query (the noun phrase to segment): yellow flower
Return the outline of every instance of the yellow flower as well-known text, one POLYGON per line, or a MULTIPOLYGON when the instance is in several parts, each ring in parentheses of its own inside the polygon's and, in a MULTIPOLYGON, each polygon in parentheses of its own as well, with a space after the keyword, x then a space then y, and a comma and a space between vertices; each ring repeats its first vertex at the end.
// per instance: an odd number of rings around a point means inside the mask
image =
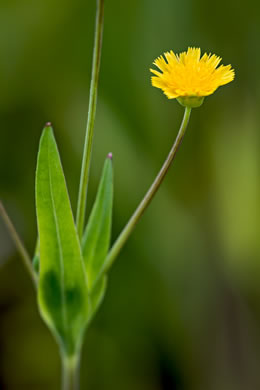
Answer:
POLYGON ((166 96, 170 99, 176 98, 182 105, 192 107, 197 107, 201 105, 205 97, 213 93, 220 86, 229 83, 234 79, 235 75, 234 71, 231 67, 231 65, 225 66, 222 65, 217 68, 221 60, 218 56, 205 53, 202 57, 200 48, 189 48, 187 52, 183 52, 178 55, 172 51, 164 53, 164 55, 157 58, 154 63, 160 71, 150 69, 151 72, 156 75, 151 78, 153 86, 162 89, 166 96))

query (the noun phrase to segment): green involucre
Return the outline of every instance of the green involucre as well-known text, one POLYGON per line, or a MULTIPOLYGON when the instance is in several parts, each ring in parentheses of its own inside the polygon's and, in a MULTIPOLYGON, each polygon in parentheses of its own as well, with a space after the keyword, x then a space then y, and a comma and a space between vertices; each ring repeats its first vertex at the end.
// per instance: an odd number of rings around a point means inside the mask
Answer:
POLYGON ((182 106, 190 108, 195 108, 199 107, 203 104, 204 100, 205 97, 203 96, 181 96, 183 97, 178 97, 177 100, 182 106))

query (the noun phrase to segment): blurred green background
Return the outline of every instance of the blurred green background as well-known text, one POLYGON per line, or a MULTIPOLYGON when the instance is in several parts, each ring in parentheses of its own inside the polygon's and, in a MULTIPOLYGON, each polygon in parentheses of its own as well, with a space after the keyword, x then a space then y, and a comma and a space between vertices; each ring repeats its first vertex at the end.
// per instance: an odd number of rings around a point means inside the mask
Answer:
MULTIPOLYGON (((114 152, 115 196, 113 239, 117 236, 149 186, 170 148, 183 115, 183 108, 150 85, 149 68, 156 57, 167 50, 182 51, 191 46, 220 55, 225 65, 231 63, 236 72, 236 80, 208 97, 201 108, 193 110, 189 128, 180 151, 165 182, 112 269, 104 303, 88 331, 84 347, 81 371, 81 388, 95 390, 225 390, 260 389, 260 331, 260 111, 260 53, 258 46, 260 31, 260 7, 257 1, 249 0, 241 5, 235 0, 210 2, 205 0, 135 0, 129 1, 107 0, 100 84, 90 185, 89 210, 94 198, 104 159, 108 152, 114 152)), ((49 120, 53 123, 70 193, 72 205, 75 210, 86 121, 91 68, 95 9, 95 0, 0 0, 0 116, 1 130, 0 153, 0 196, 31 254, 36 240, 34 180, 38 143, 44 123, 49 120)), ((1 221, 0 230, 0 389, 59 389, 60 365, 57 346, 39 316, 32 284, 1 221)))

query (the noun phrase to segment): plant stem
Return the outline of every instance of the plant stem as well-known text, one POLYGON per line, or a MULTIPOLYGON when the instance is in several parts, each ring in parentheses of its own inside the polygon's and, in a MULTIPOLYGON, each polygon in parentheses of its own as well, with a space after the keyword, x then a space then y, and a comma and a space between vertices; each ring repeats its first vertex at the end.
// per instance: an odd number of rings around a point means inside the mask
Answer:
POLYGON ((62 358, 63 370, 62 375, 62 390, 78 390, 79 388, 79 370, 78 368, 79 358, 78 356, 74 357, 67 357, 66 355, 62 354, 62 358))
POLYGON ((97 95, 98 84, 101 56, 102 41, 104 20, 104 0, 97 0, 97 9, 96 20, 95 35, 93 55, 92 74, 90 91, 88 115, 84 148, 81 171, 80 183, 78 201, 76 223, 79 237, 81 240, 84 226, 87 193, 91 155, 93 139, 93 135, 94 123, 96 111, 97 95))
POLYGON ((21 257, 25 266, 27 269, 33 281, 35 286, 37 286, 37 279, 38 279, 37 275, 34 270, 32 264, 31 259, 19 236, 14 226, 5 209, 1 201, 0 202, 0 213, 12 238, 21 257))
POLYGON ((189 120, 191 108, 186 107, 185 110, 184 115, 178 134, 172 147, 162 167, 154 181, 146 194, 134 213, 114 244, 111 249, 107 256, 103 269, 101 271, 100 275, 107 271, 111 266, 113 262, 126 242, 138 222, 159 188, 163 180, 166 175, 171 164, 176 154, 184 136, 189 120))

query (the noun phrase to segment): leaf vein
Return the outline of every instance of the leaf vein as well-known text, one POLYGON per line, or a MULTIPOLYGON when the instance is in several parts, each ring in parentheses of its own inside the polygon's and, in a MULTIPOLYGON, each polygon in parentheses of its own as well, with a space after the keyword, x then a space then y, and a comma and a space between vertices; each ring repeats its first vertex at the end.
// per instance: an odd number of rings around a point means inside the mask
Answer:
POLYGON ((49 143, 49 137, 48 139, 48 167, 50 191, 51 200, 54 218, 55 224, 55 228, 57 236, 58 247, 59 253, 59 261, 61 272, 61 286, 62 308, 62 315, 65 329, 68 329, 67 313, 66 308, 64 284, 64 267, 63 265, 64 259, 60 236, 58 220, 55 207, 55 199, 53 193, 52 186, 53 184, 52 173, 50 165, 49 150, 50 152, 49 143))

